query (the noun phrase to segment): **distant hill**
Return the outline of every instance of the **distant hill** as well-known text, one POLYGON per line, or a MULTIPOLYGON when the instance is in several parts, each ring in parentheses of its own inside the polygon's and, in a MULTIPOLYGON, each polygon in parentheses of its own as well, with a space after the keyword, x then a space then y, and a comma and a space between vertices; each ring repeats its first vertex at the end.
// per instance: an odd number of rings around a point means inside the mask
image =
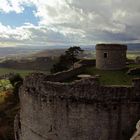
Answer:
POLYGON ((40 51, 40 49, 36 49, 26 48, 10 47, 0 47, 0 57, 6 57, 10 56, 8 57, 13 56, 19 56, 17 55, 23 56, 28 55, 32 53, 36 53, 36 52, 40 51))
MULTIPOLYGON (((129 43, 131 44, 126 44, 128 48, 128 51, 140 51, 140 43, 129 43)), ((83 46, 84 49, 87 50, 95 50, 95 45, 91 45, 87 46, 83 46)))
MULTIPOLYGON (((49 56, 47 57, 52 56, 58 56, 62 54, 66 49, 70 47, 69 45, 65 46, 60 46, 54 45, 56 46, 25 46, 9 47, 0 47, 0 57, 4 57, 17 56, 25 56, 25 57, 31 54, 35 54, 33 55, 39 57, 49 56)), ((133 51, 140 51, 140 43, 130 43, 132 44, 127 44, 128 48, 128 50, 133 51)), ((95 45, 78 45, 82 48, 87 51, 94 51, 95 49, 95 45)))
MULTIPOLYGON (((56 58, 63 54, 64 54, 67 49, 46 49, 48 50, 44 50, 36 53, 31 56, 33 57, 55 57, 56 58)), ((81 53, 79 57, 82 58, 93 58, 94 52, 93 54, 94 48, 84 48, 84 52, 82 54, 81 53)))
POLYGON ((35 70, 46 71, 50 71, 50 70, 54 63, 55 64, 57 61, 57 59, 55 58, 52 59, 51 57, 40 57, 30 60, 11 60, 13 59, 9 60, 6 60, 0 63, 0 68, 8 68, 13 69, 28 70, 35 70))
POLYGON ((140 51, 140 43, 136 43, 134 44, 127 44, 128 48, 128 50, 133 51, 140 51))
MULTIPOLYGON (((39 52, 33 54, 32 56, 35 57, 58 57, 65 52, 67 48, 61 48, 57 49, 50 49, 42 50, 39 52)), ((84 49, 84 54, 80 57, 87 58, 95 58, 95 45, 88 45, 86 46, 81 46, 82 49, 84 49)), ((133 51, 139 53, 140 51, 140 44, 138 43, 136 44, 127 44, 128 48, 128 51, 133 51)))
POLYGON ((65 53, 66 49, 46 49, 48 50, 43 50, 32 55, 34 57, 59 57, 60 55, 65 53))

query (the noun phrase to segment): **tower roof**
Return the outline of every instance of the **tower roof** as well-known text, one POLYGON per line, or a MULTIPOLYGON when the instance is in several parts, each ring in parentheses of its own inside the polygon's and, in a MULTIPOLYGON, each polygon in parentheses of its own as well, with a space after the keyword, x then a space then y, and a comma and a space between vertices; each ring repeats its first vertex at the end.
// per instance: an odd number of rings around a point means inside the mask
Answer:
POLYGON ((119 44, 97 44, 96 46, 96 50, 127 50, 127 45, 119 44))

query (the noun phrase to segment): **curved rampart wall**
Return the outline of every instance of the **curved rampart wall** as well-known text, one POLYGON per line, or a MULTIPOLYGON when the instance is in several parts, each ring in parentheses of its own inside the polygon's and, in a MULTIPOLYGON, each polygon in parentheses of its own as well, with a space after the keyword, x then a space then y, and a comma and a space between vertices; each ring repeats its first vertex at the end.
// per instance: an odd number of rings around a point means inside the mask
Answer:
POLYGON ((47 77, 44 75, 40 75, 36 74, 30 76, 26 78, 20 92, 20 101, 21 105, 20 118, 20 123, 21 127, 20 134, 20 140, 129 140, 129 139, 134 131, 136 122, 140 119, 140 79, 134 80, 132 86, 129 87, 125 86, 118 87, 116 86, 104 86, 100 85, 98 79, 93 77, 85 79, 71 83, 65 83, 53 82, 47 81, 47 77))

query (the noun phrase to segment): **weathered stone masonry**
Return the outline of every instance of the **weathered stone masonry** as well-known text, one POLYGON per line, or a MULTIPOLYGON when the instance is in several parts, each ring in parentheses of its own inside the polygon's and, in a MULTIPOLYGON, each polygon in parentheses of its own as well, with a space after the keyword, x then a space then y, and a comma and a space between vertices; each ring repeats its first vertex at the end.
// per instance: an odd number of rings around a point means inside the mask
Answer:
POLYGON ((126 55, 127 47, 126 45, 114 44, 97 44, 96 47, 96 66, 98 69, 109 70, 115 70, 122 69, 126 67, 126 55))
POLYGON ((70 83, 60 83, 57 79, 57 82, 46 76, 42 74, 34 74, 26 78, 20 92, 20 100, 21 106, 19 123, 21 126, 19 127, 17 124, 17 132, 20 132, 18 136, 20 140, 129 140, 133 133, 135 129, 135 124, 140 118, 140 79, 135 79, 131 87, 123 86, 106 86, 100 85, 98 79, 93 77, 86 79, 84 79, 70 83), (18 130, 20 128, 22 129, 18 130))

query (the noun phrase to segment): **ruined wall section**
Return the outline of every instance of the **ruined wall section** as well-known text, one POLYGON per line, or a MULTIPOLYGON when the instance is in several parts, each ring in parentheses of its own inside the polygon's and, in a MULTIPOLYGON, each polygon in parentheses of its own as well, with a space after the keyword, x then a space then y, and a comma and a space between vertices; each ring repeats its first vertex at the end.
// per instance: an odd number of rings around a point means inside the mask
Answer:
POLYGON ((129 87, 105 86, 100 85, 98 79, 94 77, 73 82, 74 83, 64 83, 56 82, 48 81, 46 76, 42 74, 34 74, 26 78, 22 88, 21 87, 20 96, 21 108, 20 115, 21 129, 20 140, 32 140, 30 139, 39 140, 102 140, 125 140, 129 139, 134 131, 136 122, 139 120, 140 116, 140 79, 136 79, 133 81, 133 85, 129 87))
POLYGON ((66 80, 72 79, 71 78, 83 73, 84 73, 85 69, 85 68, 90 67, 92 67, 96 65, 96 61, 93 59, 94 60, 90 59, 92 60, 88 59, 90 60, 86 59, 82 59, 84 60, 81 60, 75 63, 73 68, 73 65, 72 68, 71 68, 68 70, 61 72, 60 72, 53 74, 47 76, 46 79, 47 81, 58 82, 64 82, 66 80))

